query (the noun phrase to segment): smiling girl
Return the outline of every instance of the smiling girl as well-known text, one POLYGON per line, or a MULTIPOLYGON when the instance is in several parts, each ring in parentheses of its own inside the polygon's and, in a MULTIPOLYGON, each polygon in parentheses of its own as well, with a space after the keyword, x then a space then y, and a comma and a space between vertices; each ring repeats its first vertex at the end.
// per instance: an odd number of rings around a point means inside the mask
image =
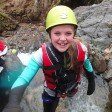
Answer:
POLYGON ((58 105, 59 101, 60 98, 71 97, 78 91, 78 84, 80 83, 81 79, 82 70, 83 68, 85 72, 88 80, 88 86, 87 95, 91 95, 94 91, 95 89, 95 85, 94 74, 93 69, 88 57, 87 56, 87 49, 85 45, 76 39, 75 38, 77 26, 77 21, 74 13, 69 7, 60 5, 54 7, 48 12, 46 20, 46 30, 48 33, 51 40, 51 42, 45 43, 43 43, 41 47, 34 53, 28 65, 23 72, 18 78, 13 85, 10 94, 9 102, 3 112, 21 112, 20 106, 19 105, 24 92, 26 88, 36 74, 40 67, 41 69, 42 67, 45 78, 43 91, 42 95, 43 103, 43 108, 44 106, 43 112, 55 112, 58 105))

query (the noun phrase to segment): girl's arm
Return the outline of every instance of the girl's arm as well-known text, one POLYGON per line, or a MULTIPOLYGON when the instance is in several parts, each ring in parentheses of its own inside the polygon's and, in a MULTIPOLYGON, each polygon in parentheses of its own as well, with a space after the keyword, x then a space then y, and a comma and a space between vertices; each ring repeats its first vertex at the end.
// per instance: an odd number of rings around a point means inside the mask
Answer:
POLYGON ((84 62, 84 68, 88 81, 88 86, 87 95, 89 95, 93 94, 93 93, 95 90, 95 79, 94 70, 93 69, 90 61, 88 57, 84 62))
POLYGON ((37 61, 34 56, 33 56, 29 62, 29 63, 22 73, 15 82, 12 87, 11 90, 9 97, 9 101, 7 105, 3 111, 4 112, 21 112, 20 105, 19 105, 20 103, 25 90, 33 78, 34 77, 41 66, 41 64, 39 63, 37 63, 37 61))

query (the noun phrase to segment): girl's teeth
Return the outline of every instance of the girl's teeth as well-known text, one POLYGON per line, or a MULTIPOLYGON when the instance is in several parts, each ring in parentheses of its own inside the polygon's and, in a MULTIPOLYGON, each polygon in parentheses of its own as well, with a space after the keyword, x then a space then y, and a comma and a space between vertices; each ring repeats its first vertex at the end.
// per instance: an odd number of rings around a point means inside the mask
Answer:
POLYGON ((64 46, 66 44, 61 44, 61 46, 64 46))

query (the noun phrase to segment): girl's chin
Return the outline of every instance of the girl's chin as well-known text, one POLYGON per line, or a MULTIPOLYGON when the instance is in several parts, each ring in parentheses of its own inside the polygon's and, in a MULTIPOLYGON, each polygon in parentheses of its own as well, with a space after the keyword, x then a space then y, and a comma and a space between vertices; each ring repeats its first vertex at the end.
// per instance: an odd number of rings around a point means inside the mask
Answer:
POLYGON ((67 45, 65 46, 55 46, 56 49, 60 52, 65 52, 68 48, 70 46, 67 45))
POLYGON ((68 49, 63 48, 65 49, 59 49, 61 48, 57 49, 59 52, 64 52, 68 49))

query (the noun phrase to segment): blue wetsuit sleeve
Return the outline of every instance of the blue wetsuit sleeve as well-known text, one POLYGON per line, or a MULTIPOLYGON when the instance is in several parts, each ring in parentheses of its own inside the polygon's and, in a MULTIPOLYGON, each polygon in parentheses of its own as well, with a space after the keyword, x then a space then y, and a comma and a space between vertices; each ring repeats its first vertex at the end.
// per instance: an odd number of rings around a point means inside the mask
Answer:
POLYGON ((93 68, 91 63, 88 57, 88 51, 86 46, 82 43, 81 44, 81 45, 83 49, 83 50, 85 53, 84 66, 83 66, 86 71, 90 73, 91 72, 93 72, 93 68))
POLYGON ((89 72, 93 72, 93 68, 91 63, 89 59, 90 58, 86 58, 84 62, 84 69, 85 69, 89 72))
POLYGON ((22 73, 15 82, 12 87, 12 89, 16 87, 24 85, 28 85, 31 81, 38 71, 40 67, 40 66, 33 57, 32 57, 29 62, 29 63, 22 73))
POLYGON ((95 78, 93 68, 91 63, 88 57, 84 62, 84 69, 86 74, 85 74, 88 80, 88 84, 87 95, 89 95, 93 94, 93 93, 95 90, 95 78))

